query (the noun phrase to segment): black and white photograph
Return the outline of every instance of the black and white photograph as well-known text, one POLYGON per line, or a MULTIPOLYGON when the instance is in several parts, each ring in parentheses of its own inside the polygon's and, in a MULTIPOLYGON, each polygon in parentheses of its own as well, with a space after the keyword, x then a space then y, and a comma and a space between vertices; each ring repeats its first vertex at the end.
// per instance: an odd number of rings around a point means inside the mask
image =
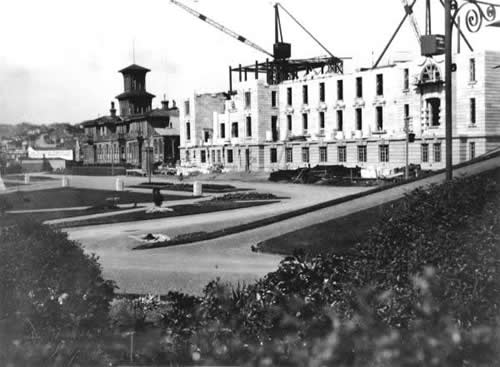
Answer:
POLYGON ((500 365, 500 0, 43 0, 17 0, 0 2, 0 367, 494 367, 500 365))

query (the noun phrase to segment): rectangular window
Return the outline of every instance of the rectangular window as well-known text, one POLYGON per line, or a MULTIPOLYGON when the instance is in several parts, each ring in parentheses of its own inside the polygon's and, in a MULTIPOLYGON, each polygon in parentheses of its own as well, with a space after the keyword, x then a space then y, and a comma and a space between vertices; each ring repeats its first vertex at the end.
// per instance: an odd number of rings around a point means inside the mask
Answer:
POLYGON ((469 60, 470 83, 471 82, 475 82, 476 80, 476 65, 474 57, 469 60))
POLYGON ((277 93, 276 91, 272 91, 271 94, 271 105, 273 108, 277 107, 277 93))
POLYGON ((323 82, 322 81, 319 85, 319 94, 320 102, 325 102, 326 98, 325 91, 325 83, 323 82))
POLYGON ((251 92, 245 92, 245 108, 247 109, 251 108, 251 92))
POLYGON ((429 161, 429 145, 427 144, 422 144, 421 147, 421 159, 423 163, 428 163, 429 161))
POLYGON ((292 130, 292 115, 287 115, 287 129, 290 133, 292 130))
POLYGON ((302 150, 302 162, 307 163, 309 162, 309 148, 305 147, 303 147, 302 150))
POLYGON ((358 146, 358 162, 366 162, 367 160, 367 147, 365 146, 358 146))
POLYGON ((343 131, 343 110, 337 110, 336 114, 337 116, 337 130, 339 131, 343 131))
POLYGON ((319 111, 319 128, 320 130, 324 130, 325 128, 325 112, 321 111, 320 113, 319 111))
POLYGON ((232 149, 228 149, 227 152, 227 162, 229 163, 233 163, 233 151, 232 149))
POLYGON ((377 106, 376 109, 376 116, 377 130, 379 131, 383 131, 383 107, 381 106, 377 106))
POLYGON ((186 125, 186 140, 189 141, 191 140, 191 135, 190 122, 187 122, 186 125))
POLYGON ((303 133, 306 134, 307 134, 308 130, 308 115, 309 114, 305 113, 303 114, 302 115, 303 129, 303 133))
POLYGON ((384 92, 383 74, 377 74, 376 77, 376 95, 379 96, 383 96, 384 92))
POLYGON ((434 162, 441 162, 441 143, 436 143, 433 145, 434 155, 434 162))
POLYGON ((293 101, 292 94, 292 89, 293 88, 289 87, 287 89, 287 104, 288 106, 292 106, 293 101))
POLYGON ((342 101, 344 99, 343 86, 343 80, 338 80, 337 83, 337 100, 342 101))
POLYGON ((221 157, 221 151, 219 150, 217 150, 217 162, 220 163, 222 162, 221 157))
POLYGON ((286 162, 288 163, 292 163, 293 161, 293 149, 291 148, 286 148, 286 162))
POLYGON ((410 117, 410 108, 409 104, 405 104, 404 107, 404 118, 407 119, 410 117))
POLYGON ((202 163, 206 163, 206 151, 204 150, 203 149, 200 153, 201 164, 202 163))
POLYGON ((220 138, 224 139, 225 137, 225 123, 221 123, 220 126, 220 138))
POLYGON ((271 148, 270 151, 270 162, 273 163, 277 163, 277 148, 271 148))
POLYGON ((346 147, 344 146, 340 146, 337 148, 338 154, 338 162, 342 163, 345 162, 346 162, 346 147))
POLYGON ((379 154, 380 162, 389 162, 389 145, 380 145, 379 148, 379 154))
POLYGON ((403 89, 404 91, 408 91, 409 89, 409 70, 407 67, 405 70, 404 68, 404 72, 403 89))
POLYGON ((204 142, 207 143, 209 141, 210 137, 210 132, 205 130, 204 133, 204 142))
POLYGON ((356 130, 362 130, 362 110, 361 108, 357 108, 355 112, 356 112, 356 130))
POLYGON ((215 160, 216 156, 215 150, 212 150, 211 155, 212 164, 215 164, 215 160))
POLYGON ((327 147, 319 147, 319 150, 320 162, 324 163, 328 161, 327 152, 327 147))
POLYGON ((231 134, 232 138, 238 138, 239 136, 238 122, 233 122, 232 125, 231 134))
POLYGON ((303 85, 302 89, 303 99, 303 104, 308 104, 309 101, 308 96, 308 87, 307 85, 303 85))
POLYGON ((190 101, 188 100, 187 99, 184 103, 185 114, 186 116, 190 115, 190 101))
POLYGON ((271 116, 271 126, 272 138, 273 142, 275 142, 279 140, 279 136, 278 121, 278 116, 271 116))
POLYGON ((470 142, 469 145, 469 152, 470 160, 471 160, 475 159, 476 155, 475 142, 470 142))
POLYGON ((362 77, 357 77, 356 80, 356 97, 358 98, 362 98, 363 96, 363 82, 362 77))
POLYGON ((188 150, 186 150, 186 161, 189 162, 190 162, 190 151, 188 150))
POLYGON ((476 100, 475 98, 471 98, 470 101, 470 122, 472 125, 476 124, 476 100))
POLYGON ((252 120, 251 116, 247 116, 246 119, 246 135, 247 137, 251 137, 252 135, 252 120))

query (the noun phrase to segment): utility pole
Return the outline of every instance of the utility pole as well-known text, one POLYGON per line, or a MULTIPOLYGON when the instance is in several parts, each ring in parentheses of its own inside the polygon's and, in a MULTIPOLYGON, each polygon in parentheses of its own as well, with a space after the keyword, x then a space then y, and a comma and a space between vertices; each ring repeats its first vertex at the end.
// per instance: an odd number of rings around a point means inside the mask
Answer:
POLYGON ((405 131, 405 180, 409 180, 409 125, 410 117, 405 117, 405 123, 404 127, 405 131))
POLYGON ((453 25, 452 20, 452 2, 455 0, 444 0, 445 4, 445 128, 446 162, 446 180, 451 181, 453 178, 452 145, 453 140, 452 135, 452 126, 453 122, 452 109, 452 29, 453 25))

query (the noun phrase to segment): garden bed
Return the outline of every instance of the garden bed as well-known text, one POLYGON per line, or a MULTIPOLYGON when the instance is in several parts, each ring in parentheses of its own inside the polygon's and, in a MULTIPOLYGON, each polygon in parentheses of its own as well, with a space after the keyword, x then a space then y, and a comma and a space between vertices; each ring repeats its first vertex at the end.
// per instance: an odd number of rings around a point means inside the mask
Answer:
MULTIPOLYGON (((161 190, 177 191, 188 192, 193 192, 193 183, 180 183, 158 182, 145 182, 137 185, 129 186, 132 188, 136 188, 149 189, 158 188, 161 190)), ((209 193, 226 193, 238 191, 248 191, 248 189, 240 189, 230 185, 216 184, 212 184, 202 183, 203 191, 209 193)))
POLYGON ((260 202, 246 202, 218 201, 207 200, 205 201, 193 204, 181 205, 172 206, 173 211, 165 212, 147 213, 146 211, 118 214, 112 216, 88 219, 79 221, 72 221, 55 225, 55 226, 59 228, 76 227, 96 225, 150 220, 157 219, 174 217, 209 213, 221 211, 240 209, 264 205, 277 202, 278 201, 260 202))
POLYGON ((217 197, 215 197, 211 200, 216 201, 245 201, 266 200, 273 200, 280 199, 275 195, 270 193, 248 192, 241 192, 239 193, 230 193, 217 197))

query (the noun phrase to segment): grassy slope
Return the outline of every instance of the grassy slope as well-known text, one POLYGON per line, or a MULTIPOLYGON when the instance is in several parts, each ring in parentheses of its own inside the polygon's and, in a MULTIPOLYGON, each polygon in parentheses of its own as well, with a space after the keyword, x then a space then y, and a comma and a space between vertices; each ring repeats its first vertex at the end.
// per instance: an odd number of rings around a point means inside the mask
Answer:
POLYGON ((390 208, 395 202, 386 204, 355 213, 339 218, 321 223, 261 242, 257 246, 259 251, 268 253, 288 255, 293 253, 297 250, 304 250, 308 253, 315 254, 332 251, 341 252, 349 249, 355 244, 365 238, 368 232, 381 218, 385 210, 390 208))

